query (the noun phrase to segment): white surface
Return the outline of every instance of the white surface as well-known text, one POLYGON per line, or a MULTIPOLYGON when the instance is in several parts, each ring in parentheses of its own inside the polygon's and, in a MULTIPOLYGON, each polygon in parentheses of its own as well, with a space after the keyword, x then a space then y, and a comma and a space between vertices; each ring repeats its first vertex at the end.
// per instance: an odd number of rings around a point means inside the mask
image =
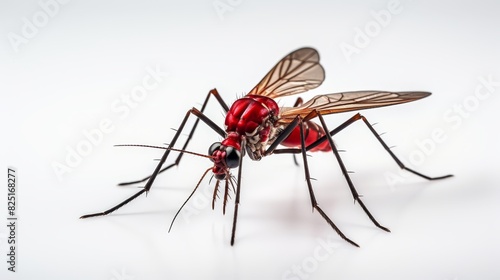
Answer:
MULTIPOLYGON (((500 104, 499 87, 460 117, 451 111, 464 101, 471 102, 480 77, 499 79, 498 5, 494 2, 452 1, 425 4, 414 1, 400 1, 402 10, 348 61, 339 47, 343 41, 352 45, 357 27, 363 28, 374 20, 370 12, 387 8, 388 1, 358 1, 349 5, 334 1, 290 1, 281 3, 258 1, 186 1, 126 1, 102 3, 98 1, 69 1, 16 52, 8 37, 9 32, 21 33, 24 22, 43 11, 38 1, 2 2, 0 6, 1 30, 0 66, 2 138, 1 168, 11 165, 18 168, 18 273, 8 272, 6 264, 0 266, 0 279, 327 279, 497 279, 499 275, 500 241, 498 171, 499 139, 496 110, 500 104), (110 216, 80 221, 79 215, 107 209, 138 190, 114 187, 119 182, 141 178, 153 171, 161 151, 135 148, 113 148, 114 144, 132 143, 161 144, 170 140, 187 109, 200 104, 210 88, 216 87, 229 103, 246 92, 285 54, 304 45, 319 49, 326 72, 326 81, 318 90, 302 95, 307 99, 315 94, 357 89, 428 90, 434 95, 419 102, 363 112, 380 132, 389 132, 383 137, 406 164, 419 149, 418 144, 438 129, 445 137, 415 169, 430 175, 456 174, 453 179, 431 182, 401 172, 360 122, 335 138, 348 168, 357 172, 351 176, 371 212, 393 232, 388 234, 374 227, 352 198, 332 154, 314 154, 309 160, 318 202, 344 232, 362 246, 358 250, 340 239, 317 213, 312 213, 301 167, 294 166, 290 155, 273 156, 258 162, 245 161, 236 247, 229 246, 233 204, 222 217, 220 200, 213 212, 207 203, 213 186, 204 181, 201 190, 177 220, 171 233, 167 233, 171 219, 209 164, 209 160, 186 155, 181 166, 159 177, 148 197, 142 197, 110 216), (96 129, 104 119, 114 127, 73 169, 59 180, 52 168, 54 162, 64 163, 69 151, 86 139, 82 131, 96 129), (127 115, 111 106, 123 106, 120 96, 128 96, 155 67, 169 74, 127 115), (219 17, 213 5, 222 3, 234 6, 219 17), (388 173, 406 175, 394 186, 385 179, 388 173)), ((205 153, 209 145, 220 138, 201 125, 189 150, 205 153)), ((222 110, 212 101, 207 113, 222 125, 222 110)), ((351 113, 326 118, 331 128, 348 118, 351 113)), ((6 255, 6 226, 1 226, 1 255, 6 255)), ((5 214, 6 190, 0 192, 1 211, 5 214)), ((294 101, 281 99, 282 106, 294 101)))

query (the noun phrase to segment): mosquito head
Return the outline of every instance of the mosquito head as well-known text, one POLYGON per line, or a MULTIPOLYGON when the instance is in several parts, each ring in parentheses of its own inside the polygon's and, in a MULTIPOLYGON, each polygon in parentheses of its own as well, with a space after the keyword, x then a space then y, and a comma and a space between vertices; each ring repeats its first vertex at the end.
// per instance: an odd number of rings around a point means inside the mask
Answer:
POLYGON ((241 155, 240 151, 235 148, 230 146, 226 146, 219 142, 214 142, 209 148, 208 153, 211 159, 214 163, 212 170, 216 179, 221 180, 225 179, 230 169, 238 167, 241 155))

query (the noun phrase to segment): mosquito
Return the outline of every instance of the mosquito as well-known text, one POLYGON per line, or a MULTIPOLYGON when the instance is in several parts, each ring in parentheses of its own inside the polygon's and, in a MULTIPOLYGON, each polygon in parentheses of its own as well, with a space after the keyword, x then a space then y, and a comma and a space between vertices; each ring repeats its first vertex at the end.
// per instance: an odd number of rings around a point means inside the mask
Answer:
POLYGON ((319 62, 320 58, 316 49, 306 47, 293 51, 278 62, 250 92, 237 100, 229 108, 216 89, 209 90, 200 110, 194 107, 188 111, 172 139, 166 147, 139 145, 131 145, 164 149, 164 153, 152 174, 140 180, 118 184, 127 185, 146 182, 145 186, 136 193, 115 206, 103 212, 85 215, 80 218, 85 218, 108 215, 145 193, 149 192, 157 175, 179 164, 184 154, 188 153, 209 158, 214 163, 204 173, 191 193, 174 217, 170 228, 182 208, 194 194, 204 177, 211 172, 215 182, 212 209, 220 189, 224 184, 223 210, 224 214, 231 187, 235 193, 233 221, 230 244, 234 246, 240 200, 242 165, 245 154, 254 162, 273 154, 288 154, 301 154, 306 182, 313 211, 316 210, 340 237, 352 245, 360 247, 342 232, 318 204, 314 192, 308 165, 307 152, 331 152, 337 161, 348 185, 354 200, 363 210, 375 226, 390 233, 388 228, 381 225, 368 210, 357 191, 335 145, 332 137, 357 121, 362 121, 400 168, 428 180, 436 180, 451 177, 452 175, 430 177, 405 166, 391 150, 363 115, 357 113, 332 130, 328 128, 323 116, 330 114, 374 108, 405 103, 428 97, 432 93, 423 91, 406 91, 396 92, 372 90, 343 92, 319 95, 304 103, 300 97, 293 107, 279 107, 275 100, 281 97, 300 94, 317 87, 324 81, 325 71, 319 62), (200 120, 222 137, 223 141, 214 143, 209 147, 207 155, 190 152, 186 150, 200 120), (224 130, 203 113, 211 96, 216 99, 226 114, 224 125, 224 130), (192 115, 196 118, 186 140, 180 149, 174 147, 188 120, 192 115), (173 150, 179 152, 173 163, 163 167, 173 150), (237 168, 237 178, 230 171, 237 168), (317 119, 319 123, 312 120, 317 119))

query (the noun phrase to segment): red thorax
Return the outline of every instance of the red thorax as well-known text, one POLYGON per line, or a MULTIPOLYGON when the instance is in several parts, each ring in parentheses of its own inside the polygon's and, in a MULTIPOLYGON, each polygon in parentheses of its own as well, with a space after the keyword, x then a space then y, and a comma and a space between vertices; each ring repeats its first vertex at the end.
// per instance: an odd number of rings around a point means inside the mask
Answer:
MULTIPOLYGON (((276 102, 272 99, 264 96, 254 95, 248 95, 235 101, 226 115, 225 124, 227 135, 225 139, 220 143, 214 143, 209 150, 214 166, 212 170, 218 179, 225 178, 229 173, 229 169, 238 166, 240 157, 247 153, 252 160, 260 160, 265 154, 266 147, 274 141, 278 131, 282 130, 281 126, 277 121, 279 117, 279 108, 276 102), (245 139, 245 147, 241 147, 242 140, 245 139)), ((306 147, 325 135, 323 128, 311 121, 305 121, 303 125, 306 147)), ((287 147, 300 147, 300 128, 296 127, 286 139, 280 144, 287 147)), ((324 142, 310 151, 331 151, 328 141, 324 142)))
POLYGON ((246 149, 252 159, 257 160, 261 158, 266 146, 270 139, 274 137, 279 111, 279 107, 273 99, 267 97, 255 95, 248 95, 243 98, 237 100, 231 107, 226 116, 225 123, 226 130, 228 134, 226 138, 221 142, 225 146, 231 146, 241 151, 241 142, 244 137, 246 141, 246 149))
POLYGON ((228 172, 228 168, 235 168, 234 164, 229 164, 228 156, 235 153, 234 151, 238 151, 238 158, 243 155, 246 151, 251 159, 258 160, 264 155, 265 149, 269 142, 274 139, 278 126, 277 121, 279 113, 279 107, 273 99, 264 96, 252 95, 248 95, 235 101, 232 105, 226 116, 225 125, 227 136, 220 144, 214 143, 210 149, 210 154, 213 158, 214 164, 213 171, 216 176, 223 178, 228 172), (241 147, 242 140, 245 139, 245 147, 241 147))

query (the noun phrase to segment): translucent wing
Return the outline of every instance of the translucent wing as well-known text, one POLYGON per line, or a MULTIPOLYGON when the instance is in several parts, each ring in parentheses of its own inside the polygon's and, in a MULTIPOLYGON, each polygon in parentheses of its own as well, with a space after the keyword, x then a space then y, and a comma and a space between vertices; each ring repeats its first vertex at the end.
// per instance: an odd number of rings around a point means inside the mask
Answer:
POLYGON ((319 64, 319 54, 315 49, 309 48, 301 48, 287 55, 272 68, 267 74, 248 94, 266 96, 272 98, 302 93, 311 89, 318 87, 323 81, 325 76, 323 67, 319 64))
POLYGON ((280 122, 286 123, 291 121, 296 115, 306 116, 314 110, 316 110, 323 115, 358 110, 381 107, 414 101, 431 95, 431 92, 415 91, 398 92, 378 91, 354 91, 350 92, 346 92, 321 95, 316 96, 307 102, 297 107, 286 107, 281 109, 280 122))

